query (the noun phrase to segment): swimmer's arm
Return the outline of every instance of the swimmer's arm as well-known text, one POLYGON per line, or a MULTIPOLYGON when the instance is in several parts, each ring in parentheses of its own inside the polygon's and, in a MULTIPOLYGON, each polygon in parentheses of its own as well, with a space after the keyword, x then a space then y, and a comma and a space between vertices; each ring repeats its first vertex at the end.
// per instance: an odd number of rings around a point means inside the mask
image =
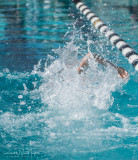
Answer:
MULTIPOLYGON (((109 65, 108 64, 115 68, 118 72, 118 73, 122 79, 123 78, 124 78, 128 76, 128 73, 125 71, 126 70, 120 67, 115 66, 115 65, 110 62, 106 60, 100 56, 93 53, 92 52, 93 56, 97 62, 105 66, 109 65)), ((88 60, 91 56, 91 55, 89 52, 82 60, 82 61, 79 66, 78 69, 77 68, 79 75, 81 73, 86 66, 88 66, 88 60)))
MULTIPOLYGON (((91 54, 89 53, 85 56, 84 57, 82 60, 82 61, 79 66, 77 70, 78 70, 78 73, 81 73, 86 66, 88 66, 88 59, 91 58, 91 54)), ((93 53, 92 53, 95 60, 99 63, 105 66, 107 66, 107 62, 108 63, 115 68, 117 67, 111 63, 110 62, 105 60, 105 59, 100 56, 93 53)))

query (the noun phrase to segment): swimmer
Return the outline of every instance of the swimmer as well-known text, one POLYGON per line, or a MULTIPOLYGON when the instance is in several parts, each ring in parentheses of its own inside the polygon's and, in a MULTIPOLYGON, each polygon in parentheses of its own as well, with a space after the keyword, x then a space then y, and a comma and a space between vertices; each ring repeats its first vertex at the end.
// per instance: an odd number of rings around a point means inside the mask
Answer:
POLYGON ((108 64, 117 70, 118 73, 121 78, 125 78, 128 77, 128 73, 127 70, 126 72, 124 68, 115 66, 115 65, 101 57, 100 56, 93 53, 88 53, 82 60, 82 61, 77 69, 78 73, 81 74, 81 73, 84 69, 87 65, 88 67, 88 60, 93 56, 96 61, 101 64, 105 66, 109 65, 108 64))

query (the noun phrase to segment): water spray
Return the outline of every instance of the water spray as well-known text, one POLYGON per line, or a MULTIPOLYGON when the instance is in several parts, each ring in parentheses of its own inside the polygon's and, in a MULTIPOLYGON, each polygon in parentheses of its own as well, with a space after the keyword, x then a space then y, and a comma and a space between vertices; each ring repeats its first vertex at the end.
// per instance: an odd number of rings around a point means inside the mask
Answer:
POLYGON ((138 54, 117 34, 110 28, 101 20, 100 20, 98 16, 94 15, 96 14, 92 12, 84 3, 79 0, 72 0, 75 4, 77 9, 79 9, 82 14, 86 16, 89 21, 94 25, 97 30, 98 30, 103 34, 110 40, 111 44, 116 46, 128 60, 130 64, 132 64, 136 71, 138 71, 138 54))

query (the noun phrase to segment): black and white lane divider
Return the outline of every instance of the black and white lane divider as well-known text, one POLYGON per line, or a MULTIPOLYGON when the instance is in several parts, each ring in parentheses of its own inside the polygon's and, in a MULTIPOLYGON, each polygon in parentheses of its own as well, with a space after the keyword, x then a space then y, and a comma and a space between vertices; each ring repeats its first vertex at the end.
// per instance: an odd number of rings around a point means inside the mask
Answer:
POLYGON ((133 66, 137 72, 138 70, 138 55, 124 40, 120 38, 118 34, 117 34, 111 29, 92 12, 84 3, 79 0, 72 0, 75 4, 77 9, 79 9, 82 14, 86 16, 89 21, 94 25, 97 30, 98 30, 103 34, 110 40, 111 44, 116 46, 128 60, 133 66))

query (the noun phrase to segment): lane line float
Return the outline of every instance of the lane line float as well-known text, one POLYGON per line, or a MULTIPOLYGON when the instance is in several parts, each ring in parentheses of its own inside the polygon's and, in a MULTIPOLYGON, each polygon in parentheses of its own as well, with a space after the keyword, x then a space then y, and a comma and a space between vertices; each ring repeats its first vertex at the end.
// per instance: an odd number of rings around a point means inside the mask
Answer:
POLYGON ((77 9, 79 9, 82 14, 86 16, 89 21, 94 25, 97 30, 98 30, 103 34, 110 40, 111 44, 116 46, 121 52, 128 60, 130 64, 132 64, 136 71, 138 71, 138 54, 117 34, 110 28, 101 20, 100 20, 98 16, 94 15, 96 14, 94 13, 80 0, 72 0, 75 4, 77 9))

